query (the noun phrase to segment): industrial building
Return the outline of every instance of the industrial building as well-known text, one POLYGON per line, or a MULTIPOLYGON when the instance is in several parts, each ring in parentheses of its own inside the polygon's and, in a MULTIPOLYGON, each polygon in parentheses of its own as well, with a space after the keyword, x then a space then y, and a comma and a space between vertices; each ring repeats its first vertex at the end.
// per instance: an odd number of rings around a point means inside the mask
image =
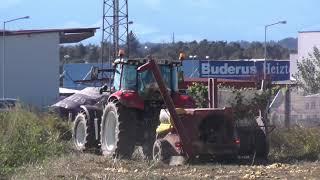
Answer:
POLYGON ((291 75, 295 74, 297 71, 297 62, 302 59, 304 58, 308 58, 310 53, 311 55, 313 52, 313 48, 315 47, 320 48, 320 31, 301 31, 299 32, 298 33, 298 49, 296 54, 290 54, 290 61, 291 75))
POLYGON ((0 93, 1 97, 10 98, 16 98, 24 103, 39 107, 44 107, 52 104, 59 98, 59 68, 60 56, 59 45, 67 43, 76 43, 93 36, 97 28, 78 28, 76 29, 56 29, 34 30, 4 31, 6 32, 0 30, 1 37, 0 38, 0 68, 1 73, 0 84, 0 93))

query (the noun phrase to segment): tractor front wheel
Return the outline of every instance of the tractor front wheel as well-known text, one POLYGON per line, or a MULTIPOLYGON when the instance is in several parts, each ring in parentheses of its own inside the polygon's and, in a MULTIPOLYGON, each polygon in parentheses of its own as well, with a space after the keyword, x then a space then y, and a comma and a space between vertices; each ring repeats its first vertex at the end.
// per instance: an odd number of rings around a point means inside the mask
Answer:
POLYGON ((130 159, 134 150, 136 138, 136 110, 124 107, 119 102, 113 103, 115 102, 109 102, 106 106, 103 113, 101 124, 101 148, 103 155, 111 157, 116 157, 130 159))
POLYGON ((85 112, 80 112, 75 118, 74 122, 73 123, 73 141, 76 149, 80 151, 82 151, 86 150, 90 148, 94 148, 98 146, 98 143, 96 139, 95 140, 94 129, 94 122, 89 119, 85 112))

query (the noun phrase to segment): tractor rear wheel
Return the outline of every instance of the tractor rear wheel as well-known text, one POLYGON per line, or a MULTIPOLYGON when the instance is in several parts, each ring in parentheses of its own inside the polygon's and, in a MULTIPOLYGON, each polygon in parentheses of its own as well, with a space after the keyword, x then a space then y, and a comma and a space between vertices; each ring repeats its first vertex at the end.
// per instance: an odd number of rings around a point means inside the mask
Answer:
POLYGON ((88 117, 85 112, 80 112, 75 118, 74 122, 73 123, 73 141, 76 149, 80 151, 82 151, 86 150, 90 148, 94 148, 98 146, 98 143, 96 139, 95 140, 94 122, 89 120, 88 117))
POLYGON ((118 102, 109 102, 106 106, 103 113, 101 124, 101 148, 103 155, 111 157, 123 158, 130 159, 134 150, 136 139, 136 110, 125 107, 118 102))

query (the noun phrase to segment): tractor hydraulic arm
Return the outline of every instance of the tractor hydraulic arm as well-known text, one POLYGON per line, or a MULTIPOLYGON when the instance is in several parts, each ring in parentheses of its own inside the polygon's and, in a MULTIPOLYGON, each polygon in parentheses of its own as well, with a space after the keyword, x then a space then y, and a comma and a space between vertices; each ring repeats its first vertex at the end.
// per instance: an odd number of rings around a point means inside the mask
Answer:
POLYGON ((138 68, 138 72, 142 72, 148 70, 150 70, 153 74, 156 81, 159 87, 160 91, 161 94, 165 104, 168 109, 170 113, 173 125, 173 126, 180 137, 184 153, 185 152, 187 156, 187 157, 191 157, 192 153, 193 155, 191 142, 187 135, 185 128, 176 111, 175 106, 171 97, 167 89, 161 74, 159 67, 156 63, 155 60, 150 57, 149 58, 149 62, 143 65, 138 68))

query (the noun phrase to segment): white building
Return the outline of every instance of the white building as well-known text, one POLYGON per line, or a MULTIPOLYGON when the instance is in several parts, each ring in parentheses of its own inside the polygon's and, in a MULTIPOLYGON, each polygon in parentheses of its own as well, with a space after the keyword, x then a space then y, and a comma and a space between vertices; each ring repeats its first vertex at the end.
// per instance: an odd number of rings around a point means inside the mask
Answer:
POLYGON ((0 31, 0 57, 0 97, 4 96, 6 98, 16 98, 25 103, 40 107, 41 107, 53 104, 58 98, 59 94, 59 63, 60 57, 59 44, 68 43, 75 43, 90 37, 93 36, 97 28, 80 28, 78 29, 62 29, 40 30, 31 30, 9 31, 0 31), (5 43, 3 43, 3 33, 5 36, 5 43))
POLYGON ((290 54, 290 59, 291 63, 290 66, 291 70, 291 74, 295 74, 297 71, 297 61, 308 57, 309 57, 310 52, 312 55, 313 51, 314 46, 315 47, 320 48, 320 31, 302 31, 298 33, 298 50, 297 54, 290 54))

